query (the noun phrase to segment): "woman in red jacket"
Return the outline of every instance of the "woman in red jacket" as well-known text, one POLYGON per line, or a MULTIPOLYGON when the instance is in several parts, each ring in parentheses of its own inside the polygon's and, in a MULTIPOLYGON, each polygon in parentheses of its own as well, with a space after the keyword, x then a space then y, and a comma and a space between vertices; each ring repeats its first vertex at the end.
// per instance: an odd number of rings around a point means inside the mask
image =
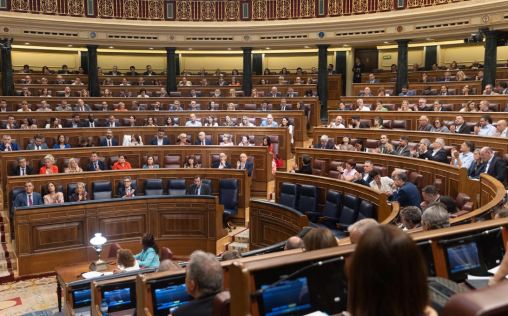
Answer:
POLYGON ((120 154, 117 162, 115 162, 112 169, 115 170, 132 169, 130 163, 129 163, 125 160, 127 159, 126 155, 122 154, 120 154))
POLYGON ((53 165, 55 160, 53 156, 52 155, 48 155, 44 157, 44 166, 40 168, 40 174, 54 174, 58 173, 58 167, 54 165, 53 165))

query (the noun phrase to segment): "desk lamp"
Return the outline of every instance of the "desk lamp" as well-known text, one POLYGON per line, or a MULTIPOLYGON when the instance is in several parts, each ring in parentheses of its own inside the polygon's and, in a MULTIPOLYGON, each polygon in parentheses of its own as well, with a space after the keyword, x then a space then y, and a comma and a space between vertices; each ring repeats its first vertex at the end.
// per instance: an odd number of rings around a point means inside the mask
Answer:
POLYGON ((106 263, 100 259, 100 255, 102 250, 102 246, 107 242, 107 238, 103 237, 101 233, 96 233, 94 237, 90 240, 90 242, 97 253, 98 255, 98 260, 94 262, 90 265, 89 269, 93 271, 101 271, 108 270, 109 268, 106 263))

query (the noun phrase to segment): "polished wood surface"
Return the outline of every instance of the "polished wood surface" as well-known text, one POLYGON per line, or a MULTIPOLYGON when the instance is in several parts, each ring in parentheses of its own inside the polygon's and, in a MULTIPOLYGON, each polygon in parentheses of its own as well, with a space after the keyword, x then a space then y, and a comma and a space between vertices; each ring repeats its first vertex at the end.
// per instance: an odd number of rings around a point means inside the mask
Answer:
MULTIPOLYGON (((450 89, 456 89, 456 94, 460 94, 462 92, 462 88, 467 84, 471 89, 476 88, 477 94, 483 93, 481 81, 466 81, 458 82, 454 81, 448 82, 437 82, 421 83, 408 83, 409 90, 416 90, 416 94, 419 95, 421 94, 426 86, 430 86, 432 90, 435 89, 438 91, 435 93, 439 94, 442 85, 446 85, 450 89)), ((386 90, 393 90, 393 94, 396 94, 395 87, 395 83, 376 83, 372 84, 368 83, 360 83, 356 84, 352 84, 352 96, 360 96, 361 90, 364 90, 365 87, 370 87, 372 96, 377 96, 378 92, 380 88, 384 88, 386 90)))
MULTIPOLYGON (((282 205, 260 200, 251 200, 249 209, 250 213, 249 248, 251 250, 263 248, 286 240, 290 237, 297 235, 304 227, 308 226, 308 220, 306 215, 283 206, 282 205)), ((277 173, 277 178, 281 173, 277 173)), ((277 200, 278 195, 276 191, 277 200)))
MULTIPOLYGON (((16 249, 19 276, 53 271, 55 265, 65 265, 97 259, 97 255, 88 242, 99 231, 108 240, 108 244, 118 243, 124 248, 130 248, 135 254, 141 250, 140 237, 146 232, 153 234, 159 247, 168 247, 174 252, 185 256, 198 249, 216 254, 216 241, 226 236, 227 232, 222 226, 222 216, 224 208, 219 202, 218 197, 165 197, 124 199, 86 203, 61 204, 46 208, 18 209, 15 213, 16 249)), ((103 255, 107 257, 108 247, 103 247, 103 255)))
MULTIPOLYGON (((429 79, 434 78, 437 80, 444 78, 444 74, 448 70, 428 71, 423 70, 416 72, 412 71, 412 66, 409 66, 408 77, 408 83, 416 83, 420 81, 422 73, 426 73, 429 79)), ((386 71, 379 73, 374 73, 376 80, 380 80, 381 83, 388 83, 397 78, 397 73, 393 73, 388 71, 386 71)), ((449 71, 452 77, 454 77, 458 71, 463 71, 467 77, 468 76, 473 79, 478 73, 480 71, 484 72, 484 69, 463 69, 453 70, 449 71)), ((508 78, 508 68, 496 68, 496 77, 499 79, 504 79, 508 78)), ((362 81, 363 83, 369 80, 369 73, 362 73, 362 81)), ((471 80, 465 81, 467 82, 471 80)))
POLYGON ((373 204, 374 208, 373 216, 378 222, 382 222, 390 216, 394 212, 398 212, 398 208, 388 204, 386 194, 378 191, 366 186, 354 183, 326 177, 294 173, 281 172, 277 172, 275 179, 275 192, 276 202, 279 203, 280 190, 283 183, 289 183, 301 185, 308 185, 317 186, 318 190, 318 211, 322 212, 324 208, 328 190, 333 190, 339 192, 341 192, 343 197, 347 194, 355 196, 372 204, 373 204))
MULTIPOLYGON (((38 174, 44 158, 48 154, 52 155, 56 160, 55 164, 58 168, 60 173, 64 173, 69 158, 79 158, 79 164, 85 171, 93 151, 97 151, 101 157, 105 158, 105 162, 109 169, 120 154, 125 154, 133 169, 142 168, 148 154, 156 157, 160 168, 164 167, 164 157, 169 156, 180 158, 181 163, 180 167, 183 168, 187 157, 192 154, 196 156, 203 168, 210 168, 221 152, 225 153, 228 157, 228 161, 232 164, 232 168, 236 168, 236 164, 241 153, 245 153, 249 157, 253 157, 255 167, 251 190, 255 192, 266 192, 268 182, 273 180, 271 165, 273 157, 268 152, 267 147, 257 146, 137 146, 125 147, 121 146, 107 147, 98 147, 76 148, 61 150, 22 151, 2 152, 0 163, 1 175, 7 175, 17 164, 17 158, 21 156, 25 158, 30 166, 34 167, 34 173, 38 174)), ((7 190, 7 176, 1 176, 3 190, 7 190)), ((88 171, 79 175, 83 177, 88 177, 88 171)), ((200 173, 201 169, 196 169, 194 173, 200 173)), ((46 141, 54 139, 46 137, 46 141)), ((36 188, 36 192, 40 192, 40 188, 36 188)), ((121 135, 114 135, 117 139, 121 135)))

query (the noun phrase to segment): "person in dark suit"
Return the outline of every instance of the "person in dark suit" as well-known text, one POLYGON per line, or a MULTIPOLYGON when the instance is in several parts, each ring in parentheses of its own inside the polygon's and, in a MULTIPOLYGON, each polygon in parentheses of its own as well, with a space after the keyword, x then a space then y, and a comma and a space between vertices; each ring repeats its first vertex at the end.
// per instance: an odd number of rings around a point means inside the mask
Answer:
POLYGON ((201 93, 195 92, 197 91, 193 88, 192 88, 189 93, 187 97, 201 97, 201 93))
POLYGON ((11 136, 9 135, 4 135, 3 138, 2 144, 0 144, 0 151, 17 151, 22 150, 19 145, 15 142, 12 142, 11 136))
POLYGON ((219 157, 220 159, 219 161, 212 164, 212 168, 227 169, 231 169, 232 166, 231 165, 227 160, 227 155, 224 153, 220 153, 219 157))
POLYGON ((450 132, 453 133, 471 134, 471 132, 470 127, 466 124, 463 116, 461 115, 457 115, 455 122, 455 125, 451 125, 450 128, 450 132))
POLYGON ((476 149, 474 152, 474 160, 471 164, 468 169, 468 177, 472 179, 479 179, 480 175, 485 172, 486 163, 482 161, 480 154, 480 150, 476 149))
POLYGON ((394 175, 394 180, 396 187, 397 185, 398 190, 389 191, 385 192, 388 196, 392 196, 392 201, 396 201, 399 202, 401 208, 408 206, 414 206, 420 208, 421 200, 420 193, 415 185, 409 182, 405 173, 399 173, 394 175))
POLYGON ((429 96, 436 95, 436 92, 432 91, 430 86, 425 86, 422 93, 420 94, 423 96, 429 96))
POLYGON ((12 115, 8 115, 7 121, 6 123, 2 125, 2 129, 19 129, 20 127, 15 121, 15 117, 12 115))
POLYGON ((119 122, 116 122, 115 118, 113 114, 110 114, 107 121, 104 123, 104 127, 119 127, 121 126, 119 122))
POLYGON ((351 124, 348 125, 348 128, 366 128, 366 125, 360 121, 360 116, 358 115, 353 115, 351 118, 351 124))
POLYGON ((130 71, 125 74, 128 76, 135 76, 139 75, 136 71, 135 67, 133 66, 131 66, 130 69, 130 71))
POLYGON ((170 140, 166 137, 165 136, 165 131, 163 128, 159 128, 158 131, 157 137, 152 138, 150 141, 150 145, 170 145, 170 140))
POLYGON ((327 67, 327 74, 329 75, 336 74, 336 71, 333 70, 333 66, 334 68, 333 64, 329 64, 327 67))
POLYGON ((409 138, 408 136, 404 135, 400 137, 399 142, 399 146, 389 153, 392 155, 404 156, 409 157, 410 155, 410 147, 408 146, 409 138))
POLYGON ((121 75, 121 72, 118 71, 118 67, 115 65, 114 67, 113 65, 112 71, 109 71, 108 75, 121 75))
POLYGON ((98 146, 105 147, 119 146, 119 142, 115 139, 113 137, 113 133, 111 129, 108 129, 106 132, 106 137, 105 139, 101 139, 98 146))
POLYGON ((42 137, 40 134, 36 134, 35 136, 34 134, 34 142, 30 144, 27 145, 26 150, 42 150, 49 149, 46 143, 42 143, 42 137))
POLYGON ((372 83, 370 84, 376 83, 380 83, 380 81, 376 79, 375 80, 375 75, 373 74, 369 74, 369 80, 365 82, 368 83, 372 83))
POLYGON ((41 194, 37 193, 38 192, 33 192, 34 186, 32 181, 26 181, 24 185, 25 189, 25 192, 22 192, 17 195, 16 196, 11 209, 11 215, 14 216, 14 210, 17 208, 36 205, 44 205, 41 194))
POLYGON ((437 80, 437 81, 444 82, 449 82, 454 81, 451 77, 451 73, 449 72, 445 72, 444 77, 437 80))
POLYGON ((99 160, 99 157, 97 152, 92 152, 90 162, 86 167, 87 171, 102 171, 107 170, 107 166, 106 165, 103 161, 99 160))
POLYGON ((252 176, 253 167, 254 167, 252 162, 248 161, 247 160, 247 156, 244 152, 240 155, 240 159, 237 163, 236 169, 247 169, 248 171, 248 175, 249 177, 252 176))
POLYGON ((154 76, 156 75, 156 73, 152 71, 152 69, 151 65, 147 65, 146 67, 147 71, 144 72, 143 75, 154 76))
POLYGON ((355 63, 352 70, 354 74, 353 79, 353 83, 361 83, 361 78, 362 74, 364 71, 364 66, 361 62, 361 59, 357 57, 356 59, 355 57, 355 63))
POLYGON ((488 147, 483 147, 480 151, 480 155, 485 165, 485 169, 484 173, 486 173, 501 182, 506 182, 506 164, 503 159, 495 155, 494 154, 492 148, 488 147))
POLYGON ((294 169, 290 172, 305 174, 313 175, 312 174, 311 158, 308 154, 304 154, 302 157, 303 164, 299 170, 297 164, 293 164, 292 168, 294 169))
POLYGON ((443 139, 439 138, 438 138, 434 141, 433 145, 433 149, 432 151, 427 148, 426 144, 422 143, 420 145, 420 153, 418 156, 418 158, 444 163, 448 163, 447 156, 446 152, 444 148, 445 144, 443 139))
POLYGON ((201 132, 198 134, 198 138, 195 142, 195 145, 205 145, 210 146, 208 145, 213 145, 211 140, 210 139, 206 139, 206 135, 205 132, 201 132))
POLYGON ((197 250, 192 253, 188 264, 185 283, 187 293, 195 299, 185 304, 181 305, 171 313, 174 316, 199 315, 212 315, 213 302, 216 295, 222 290, 223 274, 223 270, 219 262, 214 254, 197 250), (206 275, 206 281, 197 279, 206 275))
POLYGON ((15 168, 11 169, 9 175, 12 176, 21 176, 32 175, 33 173, 33 169, 31 166, 27 165, 26 159, 23 157, 18 157, 17 160, 18 166, 15 168))
POLYGON ((373 170, 374 168, 373 164, 371 161, 367 160, 364 164, 364 172, 360 173, 358 171, 355 175, 355 179, 356 178, 353 182, 364 185, 370 187, 370 183, 374 180, 369 176, 369 172, 373 170))
POLYGON ((0 100, 0 112, 7 112, 12 110, 8 107, 7 108, 7 104, 6 100, 0 100))
POLYGON ((277 91, 277 87, 273 86, 275 87, 272 87, 271 91, 268 95, 268 97, 280 97, 282 96, 280 92, 277 91))
POLYGON ((138 189, 137 185, 132 183, 131 177, 127 176, 125 176, 123 180, 123 187, 119 185, 118 191, 117 198, 125 198, 138 196, 138 189))
POLYGON ((212 195, 212 190, 210 186, 208 184, 202 183, 201 179, 199 175, 194 176, 194 183, 190 185, 188 191, 188 195, 212 195))
POLYGON ((73 113, 72 116, 72 121, 66 124, 66 127, 69 128, 79 128, 83 127, 83 123, 80 122, 80 120, 79 113, 73 113))
POLYGON ((70 196, 69 201, 70 202, 75 202, 86 201, 90 199, 88 193, 85 189, 85 184, 82 182, 78 182, 76 185, 75 192, 70 196))
POLYGON ((425 131, 429 132, 432 128, 432 126, 429 122, 428 117, 423 115, 423 116, 420 117, 418 121, 419 121, 419 124, 417 130, 420 131, 425 131))
POLYGON ((319 143, 315 145, 315 148, 326 149, 332 149, 335 147, 330 143, 328 141, 329 137, 326 135, 322 135, 320 139, 320 143, 319 143))
POLYGON ((68 66, 66 65, 62 65, 62 69, 60 70, 58 70, 58 74, 70 74, 69 69, 68 71, 68 66))
POLYGON ((92 128, 101 127, 101 125, 100 123, 95 121, 94 116, 91 112, 88 116, 88 120, 84 122, 83 127, 87 127, 92 128))

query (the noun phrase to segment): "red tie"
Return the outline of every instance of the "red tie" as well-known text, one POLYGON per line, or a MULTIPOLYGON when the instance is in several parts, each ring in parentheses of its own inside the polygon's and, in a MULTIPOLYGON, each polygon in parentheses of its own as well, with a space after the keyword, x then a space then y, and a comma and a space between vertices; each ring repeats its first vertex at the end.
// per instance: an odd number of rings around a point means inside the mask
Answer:
POLYGON ((111 146, 111 140, 108 140, 108 146, 111 146))
POLYGON ((8 151, 11 151, 11 149, 9 145, 8 147, 8 151))
POLYGON ((127 197, 130 197, 130 187, 127 191, 127 197))
POLYGON ((202 145, 205 145, 205 143, 206 142, 202 141, 202 145))
POLYGON ((29 201, 29 206, 33 206, 32 195, 30 194, 28 195, 29 201))
POLYGON ((82 106, 81 108, 80 106, 80 111, 84 111, 82 106))

